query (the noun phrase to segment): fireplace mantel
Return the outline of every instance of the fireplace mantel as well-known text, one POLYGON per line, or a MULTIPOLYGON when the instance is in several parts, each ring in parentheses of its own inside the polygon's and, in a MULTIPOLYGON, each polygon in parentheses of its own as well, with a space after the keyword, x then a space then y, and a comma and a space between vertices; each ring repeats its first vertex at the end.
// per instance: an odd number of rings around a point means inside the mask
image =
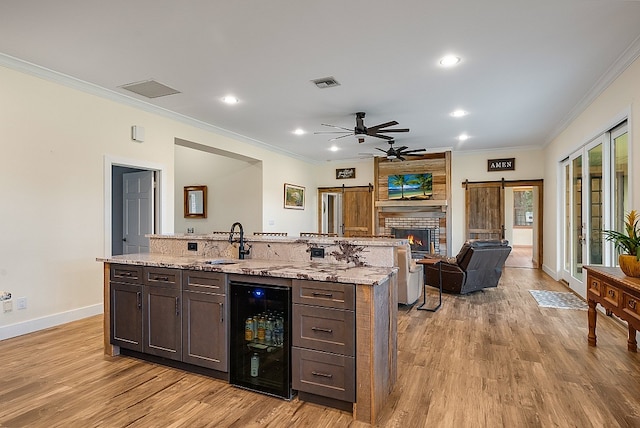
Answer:
POLYGON ((375 207, 385 208, 390 207, 445 207, 449 204, 447 200, 379 200, 375 202, 375 207))

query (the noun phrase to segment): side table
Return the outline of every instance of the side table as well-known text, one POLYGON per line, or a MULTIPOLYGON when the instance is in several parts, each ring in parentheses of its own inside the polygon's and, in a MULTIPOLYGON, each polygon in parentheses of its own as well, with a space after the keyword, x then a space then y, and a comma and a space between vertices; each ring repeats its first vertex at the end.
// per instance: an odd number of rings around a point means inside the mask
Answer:
POLYGON ((423 310, 432 312, 436 312, 440 308, 442 304, 442 267, 441 260, 439 259, 424 258, 416 261, 416 263, 423 265, 438 265, 438 278, 439 300, 438 304, 434 307, 430 308, 425 307, 426 303, 426 269, 424 270, 423 277, 423 300, 422 304, 417 307, 417 310, 423 310))

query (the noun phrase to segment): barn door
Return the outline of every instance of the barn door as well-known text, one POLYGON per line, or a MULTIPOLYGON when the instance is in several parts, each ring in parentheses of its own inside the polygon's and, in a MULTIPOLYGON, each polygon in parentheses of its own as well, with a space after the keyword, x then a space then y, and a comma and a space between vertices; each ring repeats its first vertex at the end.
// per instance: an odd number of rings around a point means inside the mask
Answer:
POLYGON ((369 236, 373 235, 373 193, 371 186, 357 186, 353 187, 319 188, 319 228, 321 233, 334 232, 341 236, 349 237, 360 236, 369 236))
POLYGON ((465 194, 466 204, 466 239, 504 239, 504 233, 505 218, 504 209, 504 186, 502 182, 497 182, 493 183, 466 183, 466 190, 465 194))

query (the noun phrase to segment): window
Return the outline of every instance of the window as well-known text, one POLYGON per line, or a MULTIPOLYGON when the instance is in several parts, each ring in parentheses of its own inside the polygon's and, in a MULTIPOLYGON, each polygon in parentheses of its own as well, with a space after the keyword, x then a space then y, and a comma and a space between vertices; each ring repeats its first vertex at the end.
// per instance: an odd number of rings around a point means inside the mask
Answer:
POLYGON ((531 227, 533 224, 533 189, 530 187, 526 188, 514 188, 514 226, 518 227, 531 227))

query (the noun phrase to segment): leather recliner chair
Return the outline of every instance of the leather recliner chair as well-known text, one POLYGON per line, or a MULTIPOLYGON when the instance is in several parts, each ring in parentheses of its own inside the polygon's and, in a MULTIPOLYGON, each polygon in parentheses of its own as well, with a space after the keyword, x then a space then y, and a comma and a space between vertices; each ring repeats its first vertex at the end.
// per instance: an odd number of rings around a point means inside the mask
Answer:
MULTIPOLYGON (((457 294, 464 294, 491 287, 497 287, 504 264, 511 250, 507 240, 474 240, 465 243, 454 260, 441 261, 442 277, 442 289, 447 292, 457 294)), ((439 275, 439 265, 425 265, 425 283, 430 286, 438 287, 439 275)))

